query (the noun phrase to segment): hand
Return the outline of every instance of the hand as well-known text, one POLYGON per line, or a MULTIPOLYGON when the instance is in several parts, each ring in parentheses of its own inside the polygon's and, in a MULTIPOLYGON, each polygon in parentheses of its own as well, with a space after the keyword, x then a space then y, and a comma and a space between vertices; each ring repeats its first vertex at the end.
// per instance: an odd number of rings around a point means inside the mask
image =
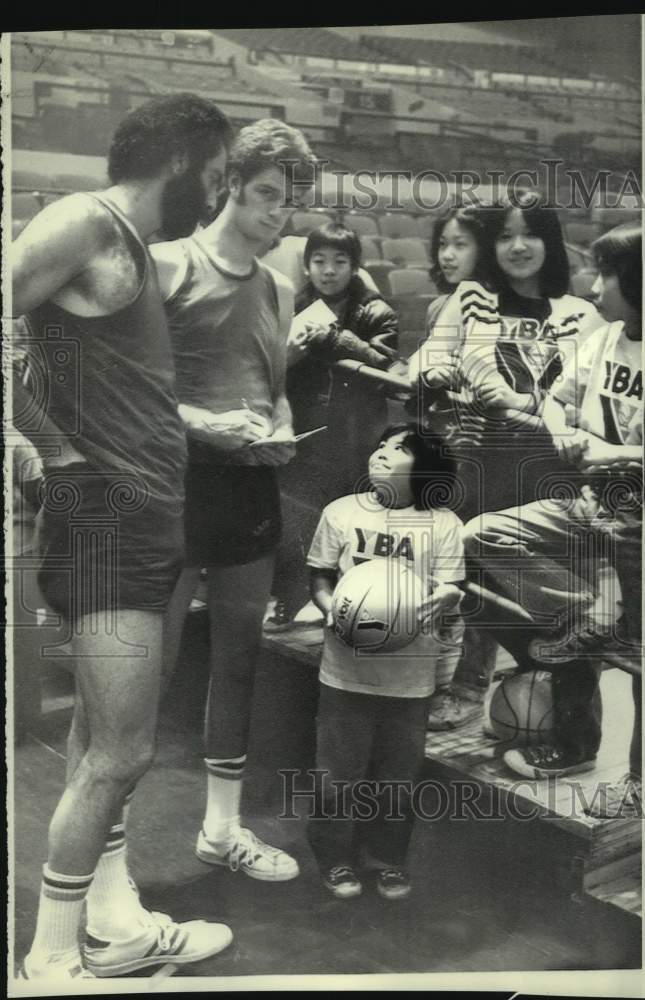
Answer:
POLYGON ((421 378, 423 384, 429 388, 440 388, 459 389, 461 381, 461 370, 459 361, 457 357, 453 355, 440 365, 428 369, 422 373, 421 378))
POLYGON ((424 599, 417 612, 417 618, 421 625, 421 631, 425 634, 429 634, 435 624, 439 625, 439 618, 443 613, 454 610, 458 604, 461 597, 461 592, 455 584, 439 584, 424 599))
POLYGON ((563 461, 575 466, 580 466, 586 452, 589 446, 589 438, 582 432, 577 432, 576 434, 564 436, 557 436, 553 437, 553 443, 558 456, 563 461))
POLYGON ((254 441, 269 437, 271 430, 270 423, 262 416, 246 408, 216 414, 204 408, 180 404, 179 412, 191 437, 206 442, 223 451, 235 451, 254 441))
POLYGON ((451 446, 456 447, 463 445, 470 447, 481 447, 489 423, 484 416, 475 412, 468 406, 459 406, 457 419, 452 425, 448 439, 451 446))
POLYGON ((268 437, 262 439, 262 443, 244 448, 243 454, 244 464, 276 467, 287 463, 295 456, 296 448, 292 426, 285 424, 268 437))
POLYGON ((296 363, 308 352, 309 344, 309 334, 307 329, 302 329, 295 336, 287 341, 287 367, 296 363))
POLYGON ((477 397, 486 408, 493 409, 507 408, 517 410, 525 410, 527 403, 527 394, 520 394, 511 389, 510 386, 496 382, 490 382, 477 388, 476 393, 477 397))
POLYGON ((332 331, 332 327, 319 324, 307 323, 304 328, 307 338, 307 342, 311 345, 319 345, 325 342, 329 337, 332 331))
POLYGON ((46 457, 43 461, 48 470, 57 468, 61 468, 67 465, 87 461, 85 457, 65 438, 56 439, 59 449, 58 455, 46 457))
POLYGON ((333 630, 335 628, 335 624, 332 611, 331 612, 331 608, 325 615, 324 623, 324 627, 328 628, 333 630))
POLYGON ((587 448, 581 458, 580 463, 585 472, 594 467, 613 468, 627 468, 635 462, 642 468, 642 457, 639 450, 621 445, 613 445, 595 437, 590 437, 587 442, 587 448))

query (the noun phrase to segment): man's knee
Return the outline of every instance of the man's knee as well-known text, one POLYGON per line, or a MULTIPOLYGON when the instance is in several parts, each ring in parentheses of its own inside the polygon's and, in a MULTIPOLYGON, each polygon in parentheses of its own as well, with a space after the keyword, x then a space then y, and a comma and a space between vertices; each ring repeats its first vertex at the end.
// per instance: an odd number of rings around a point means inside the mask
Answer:
POLYGON ((138 781, 150 768, 154 762, 155 752, 154 740, 148 741, 137 741, 134 745, 125 743, 117 749, 97 752, 90 749, 86 758, 87 763, 97 780, 110 782, 115 785, 131 785, 138 781))

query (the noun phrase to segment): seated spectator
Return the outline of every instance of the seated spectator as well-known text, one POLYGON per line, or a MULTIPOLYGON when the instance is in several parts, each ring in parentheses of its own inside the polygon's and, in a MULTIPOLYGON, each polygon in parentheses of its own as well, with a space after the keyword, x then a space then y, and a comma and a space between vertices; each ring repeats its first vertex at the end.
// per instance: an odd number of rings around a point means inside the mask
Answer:
POLYGON ((601 736, 598 690, 598 666, 605 655, 632 675, 635 714, 628 773, 618 787, 591 805, 593 815, 612 816, 640 811, 641 751, 641 579, 642 491, 641 231, 639 223, 625 223, 601 237, 593 246, 600 272, 594 287, 598 308, 606 322, 590 336, 553 387, 544 407, 544 420, 560 458, 569 466, 567 486, 578 496, 554 498, 475 518, 465 528, 466 552, 472 566, 479 567, 490 588, 522 605, 534 620, 522 637, 516 622, 500 623, 494 628, 500 641, 515 654, 521 666, 545 665, 552 669, 555 731, 551 744, 508 750, 503 759, 518 774, 532 779, 586 771, 594 767, 601 736), (598 554, 605 549, 620 582, 623 616, 610 632, 593 614, 593 593, 597 588, 598 554), (544 623, 551 621, 548 637, 544 638, 544 623))
POLYGON ((281 485, 292 516, 285 518, 286 530, 273 589, 278 602, 272 616, 264 624, 268 631, 288 627, 290 618, 308 592, 303 560, 322 508, 334 499, 350 492, 365 466, 375 437, 387 420, 387 399, 378 384, 333 368, 333 363, 348 358, 377 369, 387 369, 397 355, 398 318, 379 292, 369 289, 360 275, 361 249, 358 235, 341 225, 328 224, 311 233, 305 245, 304 263, 308 281, 296 298, 296 315, 319 299, 336 318, 327 325, 313 324, 291 342, 286 392, 292 409, 295 434, 321 427, 328 429, 299 443, 296 458, 281 471, 281 485))

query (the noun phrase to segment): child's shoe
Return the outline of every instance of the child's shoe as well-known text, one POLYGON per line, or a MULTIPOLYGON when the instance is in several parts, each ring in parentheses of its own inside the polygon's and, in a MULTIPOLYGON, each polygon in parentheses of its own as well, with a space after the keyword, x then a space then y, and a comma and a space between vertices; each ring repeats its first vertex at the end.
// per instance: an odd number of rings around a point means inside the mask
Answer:
POLYGON ((362 885, 352 868, 348 866, 338 866, 329 870, 324 879, 324 886, 337 898, 346 899, 359 896, 362 892, 362 885))
POLYGON ((379 870, 376 884, 377 892, 384 898, 392 900, 404 898, 410 894, 411 890, 411 885, 407 874, 403 868, 393 866, 379 870))

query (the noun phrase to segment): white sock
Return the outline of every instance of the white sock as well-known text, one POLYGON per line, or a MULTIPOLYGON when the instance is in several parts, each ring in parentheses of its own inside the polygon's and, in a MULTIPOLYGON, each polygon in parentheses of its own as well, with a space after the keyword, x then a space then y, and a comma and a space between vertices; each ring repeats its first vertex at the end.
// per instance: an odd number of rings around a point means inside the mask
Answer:
POLYGON ((246 755, 236 758, 205 758, 207 774, 207 805, 203 827, 207 839, 217 845, 225 846, 240 825, 240 807, 243 775, 246 755))
POLYGON ((31 974, 43 971, 52 963, 66 962, 76 956, 80 957, 78 937, 83 905, 92 881, 93 875, 74 875, 60 874, 52 871, 46 863, 43 867, 43 877, 41 888, 36 930, 32 946, 26 961, 31 974))
POLYGON ((125 836, 125 829, 133 792, 126 797, 121 817, 110 829, 104 851, 97 866, 91 888, 87 896, 87 931, 92 936, 104 940, 122 939, 128 936, 127 927, 138 921, 146 912, 142 906, 135 888, 130 878, 127 866, 127 852, 125 836))

